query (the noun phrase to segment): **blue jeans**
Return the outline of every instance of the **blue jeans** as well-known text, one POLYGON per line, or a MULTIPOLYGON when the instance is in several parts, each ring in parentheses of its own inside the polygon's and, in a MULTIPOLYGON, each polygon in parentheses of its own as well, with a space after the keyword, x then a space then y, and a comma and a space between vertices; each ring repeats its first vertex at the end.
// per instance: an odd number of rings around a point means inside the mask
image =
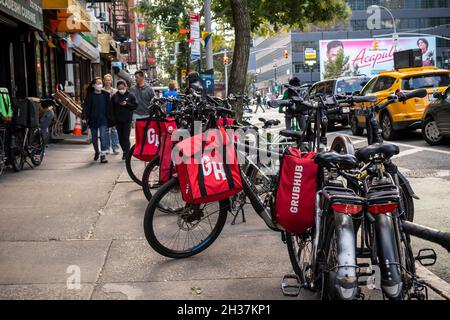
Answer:
POLYGON ((108 138, 108 133, 107 135, 108 127, 106 126, 101 126, 98 128, 90 128, 92 137, 92 142, 94 149, 96 153, 99 153, 98 139, 100 138, 101 147, 101 151, 103 152, 108 150, 108 143, 109 145, 108 138), (100 134, 99 136, 99 132, 100 130, 100 134))
POLYGON ((111 128, 109 128, 106 133, 107 133, 107 143, 108 141, 107 150, 109 150, 111 146, 113 150, 113 151, 119 149, 119 139, 117 131, 115 127, 111 128))

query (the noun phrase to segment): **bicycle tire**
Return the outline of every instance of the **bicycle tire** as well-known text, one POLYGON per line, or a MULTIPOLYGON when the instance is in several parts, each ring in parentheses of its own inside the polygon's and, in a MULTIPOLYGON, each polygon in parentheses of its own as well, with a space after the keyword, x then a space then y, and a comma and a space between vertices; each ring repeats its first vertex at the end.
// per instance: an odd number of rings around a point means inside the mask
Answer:
POLYGON ((150 183, 150 175, 151 177, 153 172, 153 174, 154 179, 159 178, 159 173, 160 157, 158 154, 153 160, 148 163, 144 171, 142 178, 142 186, 144 194, 148 201, 150 201, 152 197, 152 194, 151 189, 157 188, 161 186, 159 183, 154 185, 150 183), (154 172, 155 168, 157 171, 157 177, 156 177, 154 172))
POLYGON ((133 145, 130 149, 126 156, 125 163, 126 165, 126 169, 129 176, 134 182, 140 186, 142 186, 142 177, 138 178, 137 174, 134 173, 132 164, 131 164, 133 160, 133 155, 135 147, 135 145, 133 145))
MULTIPOLYGON (((219 202, 219 209, 218 218, 214 227, 209 235, 199 244, 194 247, 187 250, 175 250, 168 248, 163 244, 160 241, 155 233, 154 227, 153 225, 155 213, 159 203, 166 194, 174 188, 178 187, 178 179, 174 177, 159 188, 157 192, 153 195, 146 209, 143 226, 144 226, 144 232, 148 243, 158 253, 166 257, 178 259, 185 258, 198 254, 208 248, 217 238, 221 232, 226 222, 229 204, 228 199, 219 202)), ((175 214, 179 215, 182 213, 177 210, 176 209, 175 214)))
MULTIPOLYGON (((303 264, 300 256, 305 253, 305 248, 310 246, 311 247, 307 250, 311 250, 310 254, 312 254, 312 239, 309 235, 305 240, 306 234, 302 235, 297 235, 286 232, 286 243, 291 264, 295 273, 297 274, 301 281, 303 285, 307 285, 309 287, 312 279, 306 275, 306 270, 312 266, 303 264), (297 249, 295 245, 301 242, 298 249, 297 249)), ((311 259, 311 256, 307 257, 304 257, 311 259)))
POLYGON ((29 151, 29 156, 31 161, 34 166, 39 166, 42 162, 45 155, 45 145, 43 136, 41 131, 38 128, 31 131, 30 132, 30 139, 28 143, 30 147, 31 151, 29 151), (36 141, 36 145, 34 147, 33 145, 36 141))
POLYGON ((25 160, 22 148, 23 142, 23 135, 21 135, 11 134, 10 139, 10 146, 8 151, 9 157, 9 162, 15 172, 19 172, 23 169, 25 160))

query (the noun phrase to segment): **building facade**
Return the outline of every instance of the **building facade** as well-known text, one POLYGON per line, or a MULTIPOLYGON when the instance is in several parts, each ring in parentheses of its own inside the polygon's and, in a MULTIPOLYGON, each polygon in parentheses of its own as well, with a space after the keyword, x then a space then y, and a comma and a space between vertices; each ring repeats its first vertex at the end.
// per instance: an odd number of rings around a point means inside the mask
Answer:
MULTIPOLYGON (((255 89, 265 92, 273 92, 276 86, 287 82, 289 78, 295 75, 303 82, 314 82, 320 80, 319 62, 321 53, 319 47, 319 40, 346 39, 355 39, 372 38, 377 35, 387 34, 388 38, 393 31, 392 18, 386 10, 381 10, 381 29, 369 30, 367 24, 368 17, 367 8, 372 5, 379 5, 389 8, 396 21, 397 33, 428 34, 450 38, 450 0, 348 0, 347 3, 353 11, 349 23, 323 28, 312 27, 309 32, 298 32, 294 30, 288 33, 265 39, 256 39, 254 49, 256 62, 254 71, 256 75, 255 89), (304 53, 306 48, 315 49, 317 53, 316 62, 312 67, 305 63, 304 53), (289 52, 289 56, 286 60, 283 56, 283 49, 270 49, 280 44, 286 44, 289 52)), ((436 65, 439 67, 450 68, 450 41, 440 38, 436 38, 436 65)))

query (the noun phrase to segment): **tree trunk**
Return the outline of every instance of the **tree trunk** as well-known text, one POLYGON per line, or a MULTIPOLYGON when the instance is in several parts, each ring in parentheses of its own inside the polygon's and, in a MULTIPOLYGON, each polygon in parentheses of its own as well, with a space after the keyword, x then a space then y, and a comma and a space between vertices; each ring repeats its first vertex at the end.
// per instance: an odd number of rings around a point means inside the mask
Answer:
MULTIPOLYGON (((246 79, 250 49, 250 45, 251 23, 247 1, 248 0, 231 0, 231 5, 235 35, 235 44, 231 69, 229 80, 228 92, 237 95, 241 95, 245 92, 246 79)), ((242 99, 238 99, 238 102, 234 105, 234 109, 236 112, 236 117, 240 122, 243 114, 242 99)))

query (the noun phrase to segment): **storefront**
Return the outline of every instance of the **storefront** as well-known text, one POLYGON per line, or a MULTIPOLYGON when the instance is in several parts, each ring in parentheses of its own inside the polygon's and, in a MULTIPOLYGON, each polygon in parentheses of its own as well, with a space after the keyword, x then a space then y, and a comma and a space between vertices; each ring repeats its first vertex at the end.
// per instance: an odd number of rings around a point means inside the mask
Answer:
POLYGON ((97 31, 95 26, 92 22, 90 16, 86 11, 82 3, 76 0, 42 0, 42 6, 44 10, 49 12, 53 17, 48 21, 55 33, 62 38, 66 47, 64 56, 65 64, 65 91, 74 97, 78 102, 82 102, 88 85, 96 73, 95 65, 99 63, 100 54, 96 42, 97 31))
POLYGON ((39 96, 40 91, 39 86, 43 84, 39 80, 38 75, 40 71, 37 70, 40 66, 38 58, 38 51, 36 48, 37 41, 35 31, 43 32, 43 20, 41 4, 40 0, 0 0, 0 27, 2 31, 0 50, 0 68, 3 70, 0 73, 0 87, 7 87, 12 97, 23 98, 29 96, 39 96))

